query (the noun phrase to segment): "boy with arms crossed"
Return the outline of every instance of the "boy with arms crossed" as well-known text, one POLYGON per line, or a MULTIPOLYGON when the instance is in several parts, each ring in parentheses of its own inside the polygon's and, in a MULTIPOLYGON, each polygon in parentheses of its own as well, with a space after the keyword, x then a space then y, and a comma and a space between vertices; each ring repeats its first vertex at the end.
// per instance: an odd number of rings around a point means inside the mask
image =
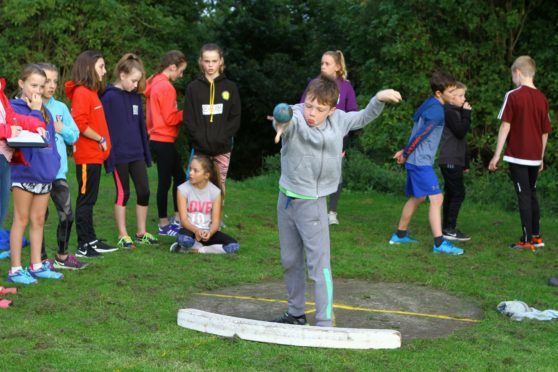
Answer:
POLYGON ((288 310, 274 322, 301 325, 306 324, 305 307, 305 293, 306 281, 304 256, 308 267, 309 277, 315 282, 316 326, 332 326, 332 307, 333 291, 330 261, 330 245, 328 215, 326 203, 326 197, 337 190, 341 169, 341 158, 343 138, 349 131, 362 128, 379 116, 383 109, 385 102, 399 102, 401 98, 399 92, 389 89, 378 92, 364 110, 347 113, 336 109, 339 92, 336 82, 331 77, 319 76, 309 85, 304 104, 293 105, 293 116, 290 122, 286 124, 274 123, 275 130, 282 135, 280 190, 277 207, 281 256, 288 295, 288 310))
POLYGON ((534 77, 536 69, 535 61, 530 56, 519 56, 511 66, 512 81, 518 87, 507 93, 501 110, 498 117, 502 122, 499 130, 496 149, 494 155, 489 164, 489 171, 496 171, 505 142, 507 145, 503 160, 509 163, 510 173, 517 195, 522 228, 522 235, 519 242, 512 244, 511 248, 535 251, 537 247, 543 247, 544 243, 540 233, 540 212, 536 192, 536 185, 538 174, 544 167, 543 159, 549 132, 551 131, 548 103, 544 94, 537 89, 534 84, 534 77))
POLYGON ((418 242, 410 237, 408 233, 408 227, 415 212, 428 196, 430 201, 429 212, 429 220, 434 240, 433 252, 438 253, 446 253, 454 255, 463 255, 463 250, 454 246, 442 237, 441 210, 443 202, 443 196, 433 166, 434 161, 444 126, 444 104, 452 99, 451 92, 455 87, 456 81, 451 75, 441 72, 435 72, 430 79, 430 83, 433 94, 417 110, 413 116, 414 125, 407 145, 404 149, 397 152, 394 156, 398 164, 404 164, 407 172, 406 194, 410 197, 403 208, 398 227, 397 232, 393 234, 389 242, 391 244, 401 244, 418 242))

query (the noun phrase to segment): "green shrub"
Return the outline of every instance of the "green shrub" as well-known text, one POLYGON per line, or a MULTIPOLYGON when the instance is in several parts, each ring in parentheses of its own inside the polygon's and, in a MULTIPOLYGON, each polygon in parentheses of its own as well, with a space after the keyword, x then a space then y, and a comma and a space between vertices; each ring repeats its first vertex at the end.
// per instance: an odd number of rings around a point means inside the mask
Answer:
MULTIPOLYGON (((356 149, 351 149, 350 155, 345 161, 343 171, 343 181, 346 189, 358 191, 367 191, 371 190, 396 195, 404 195, 404 191, 406 179, 406 174, 404 167, 398 166, 395 162, 382 164, 382 158, 371 155, 367 155, 356 149)), ((517 200, 512 184, 510 180, 506 163, 501 162, 499 172, 489 172, 477 163, 471 164, 471 170, 465 174, 466 195, 466 202, 472 202, 492 208, 497 208, 509 211, 517 211, 517 200)), ((558 199, 554 196, 558 194, 558 171, 552 167, 540 174, 537 185, 538 198, 542 214, 558 214, 558 199)), ((264 159, 262 174, 276 176, 265 179, 275 182, 280 171, 280 156, 277 154, 264 159)), ((442 185, 443 179, 436 165, 435 169, 442 185)))

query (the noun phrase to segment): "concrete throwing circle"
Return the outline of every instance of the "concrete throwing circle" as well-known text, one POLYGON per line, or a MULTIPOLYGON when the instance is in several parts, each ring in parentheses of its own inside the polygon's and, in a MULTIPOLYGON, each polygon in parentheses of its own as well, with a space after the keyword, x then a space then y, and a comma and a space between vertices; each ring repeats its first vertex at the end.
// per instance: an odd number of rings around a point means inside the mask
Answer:
MULTIPOLYGON (((372 283, 360 280, 338 279, 334 281, 334 301, 333 308, 337 327, 380 329, 390 329, 399 331, 404 339, 429 338, 444 337, 456 330, 478 324, 482 317, 482 310, 471 301, 465 300, 440 290, 418 285, 397 283, 372 283)), ((266 321, 278 317, 287 309, 286 290, 283 281, 249 284, 193 294, 187 306, 193 308, 225 315, 266 321)), ((313 285, 309 282, 306 289, 307 315, 310 324, 314 324, 313 285)))

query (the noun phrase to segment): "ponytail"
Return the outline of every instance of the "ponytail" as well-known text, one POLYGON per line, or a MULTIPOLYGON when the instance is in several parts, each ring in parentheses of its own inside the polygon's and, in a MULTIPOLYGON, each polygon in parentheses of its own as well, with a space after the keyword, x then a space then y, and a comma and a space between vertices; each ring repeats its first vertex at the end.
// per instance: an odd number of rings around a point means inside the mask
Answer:
POLYGON ((325 55, 329 55, 333 58, 335 63, 340 66, 340 69, 337 73, 337 77, 341 77, 343 80, 347 80, 348 72, 346 67, 344 55, 343 55, 342 51, 338 50, 334 51, 327 51, 323 54, 325 55))

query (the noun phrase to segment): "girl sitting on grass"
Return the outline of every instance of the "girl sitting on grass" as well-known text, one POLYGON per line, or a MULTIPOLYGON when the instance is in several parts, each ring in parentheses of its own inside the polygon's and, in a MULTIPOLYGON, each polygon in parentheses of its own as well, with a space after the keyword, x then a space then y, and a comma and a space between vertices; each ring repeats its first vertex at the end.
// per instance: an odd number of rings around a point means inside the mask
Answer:
POLYGON ((241 247, 236 240, 219 230, 222 197, 223 195, 219 170, 217 165, 211 161, 209 157, 202 155, 195 155, 190 165, 189 180, 178 187, 177 201, 181 225, 176 242, 170 248, 171 252, 205 252, 203 248, 195 248, 194 244, 198 243, 205 247, 215 245, 222 245, 222 253, 234 253, 241 247))

